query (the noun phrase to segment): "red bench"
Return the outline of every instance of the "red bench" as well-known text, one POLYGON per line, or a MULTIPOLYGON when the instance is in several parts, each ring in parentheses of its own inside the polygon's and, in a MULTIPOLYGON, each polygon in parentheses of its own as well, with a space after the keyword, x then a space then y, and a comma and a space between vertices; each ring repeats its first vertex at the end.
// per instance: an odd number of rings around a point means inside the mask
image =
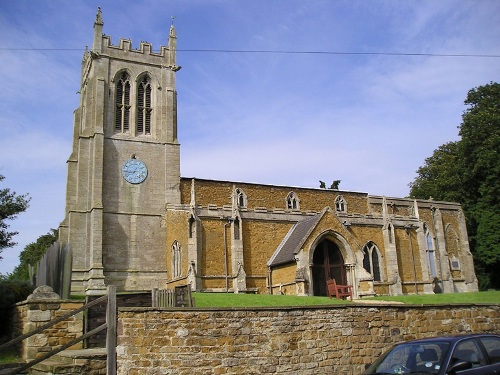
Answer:
POLYGON ((352 286, 350 285, 337 285, 335 279, 329 279, 328 281, 327 279, 327 284, 328 294, 331 299, 333 295, 334 296, 338 299, 345 299, 345 297, 349 297, 352 302, 352 286))

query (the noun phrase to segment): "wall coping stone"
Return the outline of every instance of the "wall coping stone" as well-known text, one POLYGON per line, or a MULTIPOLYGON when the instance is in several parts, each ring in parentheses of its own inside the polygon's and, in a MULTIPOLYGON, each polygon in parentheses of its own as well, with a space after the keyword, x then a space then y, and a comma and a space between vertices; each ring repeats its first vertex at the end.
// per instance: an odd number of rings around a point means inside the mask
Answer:
POLYGON ((161 308, 145 307, 118 307, 118 311, 123 312, 143 312, 156 311, 179 312, 221 311, 288 311, 299 310, 350 309, 370 309, 374 308, 395 309, 406 309, 410 308, 414 309, 431 308, 429 309, 446 308, 465 308, 478 306, 483 307, 500 308, 500 303, 496 304, 484 303, 472 303, 440 304, 387 304, 382 302, 378 304, 372 303, 355 303, 349 304, 323 305, 297 306, 273 306, 251 307, 170 307, 161 308))
POLYGON ((60 296, 56 293, 55 293, 51 287, 46 285, 44 285, 37 287, 27 298, 27 300, 37 300, 37 301, 42 299, 47 300, 60 300, 60 296))

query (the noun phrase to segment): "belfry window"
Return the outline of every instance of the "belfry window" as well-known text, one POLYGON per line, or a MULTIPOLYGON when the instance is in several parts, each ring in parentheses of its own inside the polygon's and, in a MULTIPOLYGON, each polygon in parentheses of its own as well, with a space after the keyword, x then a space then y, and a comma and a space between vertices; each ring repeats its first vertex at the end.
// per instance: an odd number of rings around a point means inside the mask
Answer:
POLYGON ((294 192, 290 192, 287 197, 287 209, 294 210, 298 210, 300 209, 299 204, 299 200, 297 196, 294 192))
POLYGON ((181 248, 180 244, 177 240, 173 242, 171 252, 172 250, 172 278, 176 278, 181 276, 181 248))
POLYGON ((151 115, 152 111, 151 102, 151 95, 152 91, 151 84, 151 80, 149 76, 145 75, 140 81, 138 85, 137 92, 137 126, 136 131, 137 135, 151 134, 151 115))
POLYGON ((370 273, 373 277, 374 281, 381 281, 380 271, 379 252, 377 247, 374 243, 370 241, 363 248, 363 266, 366 271, 370 273))
POLYGON ((124 133, 129 131, 130 113, 130 79, 129 75, 124 71, 120 76, 120 77, 116 84, 115 112, 115 131, 124 133))
POLYGON ((347 211, 347 203, 343 196, 340 195, 336 197, 335 202, 335 209, 337 212, 346 213, 347 211))

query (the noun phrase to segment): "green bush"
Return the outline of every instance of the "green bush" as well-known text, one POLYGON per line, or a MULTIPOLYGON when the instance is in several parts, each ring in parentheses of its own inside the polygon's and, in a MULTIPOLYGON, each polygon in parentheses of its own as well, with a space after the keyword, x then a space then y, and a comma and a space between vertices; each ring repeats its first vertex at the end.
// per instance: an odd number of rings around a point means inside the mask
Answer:
POLYGON ((33 291, 33 286, 29 282, 25 281, 14 280, 0 279, 0 323, 0 338, 8 335, 10 330, 11 308, 16 303, 25 300, 33 291))

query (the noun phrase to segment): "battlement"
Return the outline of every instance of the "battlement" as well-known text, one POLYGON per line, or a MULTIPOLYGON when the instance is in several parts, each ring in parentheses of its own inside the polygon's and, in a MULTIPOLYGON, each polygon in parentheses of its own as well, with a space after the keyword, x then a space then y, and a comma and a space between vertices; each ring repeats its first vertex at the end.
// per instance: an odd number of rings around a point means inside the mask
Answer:
POLYGON ((111 37, 101 33, 104 25, 100 8, 99 7, 94 24, 94 38, 90 54, 85 52, 84 59, 84 66, 86 61, 89 61, 88 57, 95 58, 99 58, 104 57, 120 59, 142 63, 166 66, 171 67, 175 72, 180 68, 176 66, 176 33, 173 23, 170 27, 168 38, 168 46, 161 46, 159 52, 154 52, 152 44, 142 41, 139 49, 133 49, 131 39, 120 39, 119 45, 112 45, 111 41, 111 37))
POLYGON ((132 44, 132 40, 128 39, 121 38, 118 45, 113 45, 111 41, 111 37, 107 35, 102 35, 102 53, 106 54, 108 52, 107 49, 109 49, 115 52, 119 50, 127 52, 137 53, 143 55, 149 55, 158 57, 165 58, 170 50, 169 46, 160 46, 159 52, 154 52, 152 44, 147 42, 141 41, 139 49, 133 49, 132 44))

